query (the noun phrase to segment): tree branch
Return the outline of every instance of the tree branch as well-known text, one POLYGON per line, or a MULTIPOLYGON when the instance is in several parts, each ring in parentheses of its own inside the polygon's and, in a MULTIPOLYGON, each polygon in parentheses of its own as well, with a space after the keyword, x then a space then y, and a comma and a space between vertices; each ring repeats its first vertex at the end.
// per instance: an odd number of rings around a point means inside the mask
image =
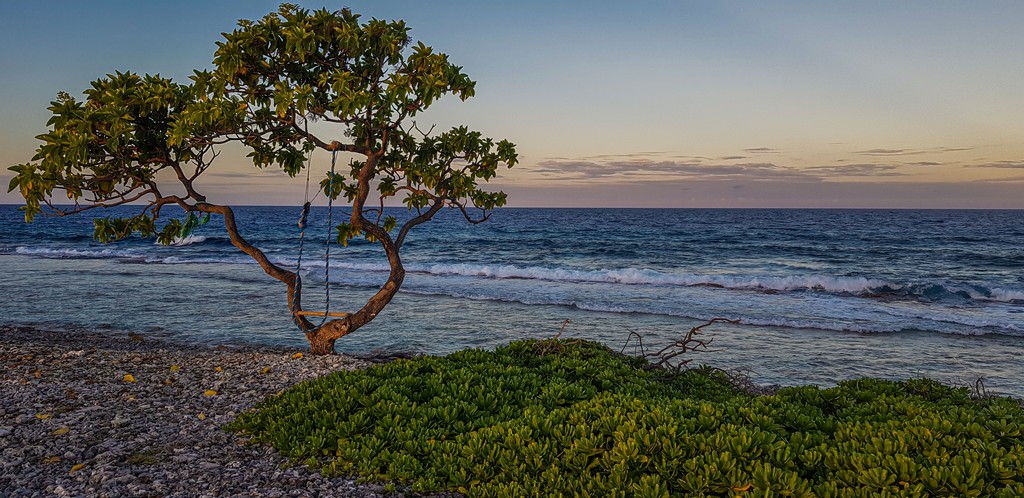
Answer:
POLYGON ((76 214, 98 208, 108 208, 126 204, 133 202, 153 193, 151 190, 144 190, 129 198, 121 195, 120 200, 112 203, 98 202, 82 207, 76 203, 75 209, 62 209, 53 204, 50 199, 43 200, 47 206, 53 210, 55 215, 63 217, 64 216, 76 214))
POLYGON ((456 201, 451 201, 452 205, 457 207, 463 215, 468 222, 472 224, 480 224, 488 220, 492 214, 492 212, 488 212, 485 210, 481 209, 484 213, 481 218, 472 218, 468 211, 466 207, 463 203, 456 201))
POLYGON ((243 238, 238 229, 232 207, 199 202, 194 208, 201 212, 219 214, 223 216, 226 229, 232 244, 255 260, 268 275, 286 284, 289 309, 297 326, 304 332, 308 334, 317 328, 306 318, 295 314, 301 307, 301 277, 295 273, 284 269, 272 263, 262 251, 251 244, 243 238))
POLYGON ((444 199, 437 198, 435 201, 427 212, 423 213, 416 217, 411 219, 404 224, 400 230, 395 242, 395 245, 400 249, 404 243, 405 237, 412 228, 429 220, 444 206, 444 199))
POLYGON ((318 147, 324 150, 331 151, 348 152, 367 155, 370 149, 352 144, 346 144, 336 141, 326 142, 315 135, 305 130, 296 123, 294 119, 289 122, 291 128, 305 139, 313 143, 318 147))

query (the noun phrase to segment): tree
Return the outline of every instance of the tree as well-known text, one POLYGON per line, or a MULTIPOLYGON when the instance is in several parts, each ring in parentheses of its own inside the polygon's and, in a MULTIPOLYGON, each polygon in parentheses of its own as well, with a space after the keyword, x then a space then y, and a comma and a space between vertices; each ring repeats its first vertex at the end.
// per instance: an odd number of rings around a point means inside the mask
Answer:
POLYGON ((95 219, 96 239, 113 242, 135 234, 168 243, 192 229, 201 214, 222 216, 232 243, 259 263, 266 273, 287 285, 288 308, 316 354, 333 354, 335 341, 370 322, 394 298, 406 275, 399 252, 412 228, 426 222, 446 206, 459 210, 471 224, 482 222, 507 201, 504 192, 484 192, 478 184, 494 177, 500 165, 511 167, 518 161, 514 143, 495 141, 463 126, 438 134, 419 128, 412 119, 448 93, 465 100, 473 95, 475 83, 444 55, 411 40, 405 22, 373 20, 364 23, 348 9, 310 11, 287 3, 258 21, 243 21, 218 44, 212 71, 195 71, 188 86, 157 76, 117 73, 93 82, 82 103, 63 92, 51 105, 50 132, 36 137, 42 141, 32 162, 14 166, 10 190, 19 189, 26 201, 25 217, 28 222, 45 206, 60 215, 131 203, 144 203, 135 217, 95 219), (316 148, 353 157, 347 172, 329 173, 319 185, 332 200, 343 196, 351 205, 349 220, 337 226, 337 240, 344 244, 358 236, 381 244, 390 265, 389 278, 363 306, 347 316, 316 326, 298 312, 301 308, 301 275, 272 263, 260 249, 248 243, 240 233, 231 206, 213 204, 196 189, 195 181, 217 158, 217 147, 231 140, 246 144, 255 167, 279 167, 293 177, 304 170, 309 156, 316 148), (411 212, 402 225, 384 213, 385 200, 398 198, 411 212), (156 228, 162 206, 177 204, 187 213, 184 220, 172 219, 156 228), (53 193, 65 192, 73 207, 59 206, 53 193))

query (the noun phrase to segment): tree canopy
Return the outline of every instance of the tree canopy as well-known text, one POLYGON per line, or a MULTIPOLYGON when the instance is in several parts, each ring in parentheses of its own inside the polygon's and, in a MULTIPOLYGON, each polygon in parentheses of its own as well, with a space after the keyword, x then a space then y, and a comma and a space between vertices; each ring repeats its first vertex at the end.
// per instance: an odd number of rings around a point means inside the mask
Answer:
MULTIPOLYGON (((130 72, 118 72, 95 81, 83 92, 86 98, 82 102, 65 92, 60 92, 50 107, 49 131, 36 138, 41 141, 32 162, 10 167, 15 173, 8 190, 19 190, 27 204, 21 208, 29 222, 46 206, 59 215, 142 201, 148 202, 147 209, 134 218, 97 220, 95 236, 102 241, 115 241, 137 233, 144 237, 156 234, 156 221, 164 204, 177 204, 188 210, 190 201, 203 201, 202 197, 192 189, 192 182, 207 169, 215 155, 214 147, 227 141, 237 116, 218 114, 217 118, 194 124, 187 139, 172 142, 168 140, 172 128, 181 127, 181 116, 206 98, 195 94, 195 87, 179 84, 157 75, 140 76, 130 72), (186 192, 184 196, 164 192, 162 188, 167 182, 157 178, 164 169, 172 171, 186 192), (73 205, 70 209, 60 204, 62 192, 73 205)), ((161 241, 168 242, 177 235, 181 225, 172 219, 159 233, 161 241)))
POLYGON ((62 91, 50 106, 49 132, 36 137, 42 142, 31 162, 10 167, 16 173, 8 189, 22 192, 27 222, 46 207, 59 216, 129 203, 142 206, 133 218, 97 218, 95 236, 102 241, 116 241, 136 234, 169 243, 212 215, 223 217, 231 242, 288 287, 288 303, 295 322, 306 335, 314 352, 332 352, 335 340, 370 322, 397 292, 406 276, 399 252, 410 230, 446 207, 457 209, 472 224, 486 220, 492 210, 505 204, 505 193, 484 191, 480 184, 494 178, 500 166, 512 167, 518 161, 514 144, 506 140, 495 141, 463 125, 438 133, 419 127, 414 118, 442 97, 449 94, 464 100, 474 96, 475 83, 444 54, 412 39, 404 21, 365 20, 349 10, 309 10, 283 3, 277 11, 255 21, 243 20, 217 44, 212 70, 195 71, 186 85, 162 77, 119 72, 94 81, 81 101, 62 91), (320 183, 321 190, 332 199, 345 198, 351 207, 348 219, 336 227, 340 243, 360 236, 381 244, 391 267, 388 281, 362 307, 347 316, 315 327, 301 312, 301 276, 269 261, 260 249, 248 243, 237 226, 231 206, 215 204, 197 189, 196 180, 214 164, 223 144, 242 142, 256 168, 278 167, 291 176, 303 173, 315 149, 350 156, 348 171, 330 172, 320 183), (414 213, 402 223, 384 213, 385 202, 394 197, 414 213), (159 222, 162 207, 171 203, 185 210, 187 217, 159 222), (64 194, 72 205, 62 205, 64 194))

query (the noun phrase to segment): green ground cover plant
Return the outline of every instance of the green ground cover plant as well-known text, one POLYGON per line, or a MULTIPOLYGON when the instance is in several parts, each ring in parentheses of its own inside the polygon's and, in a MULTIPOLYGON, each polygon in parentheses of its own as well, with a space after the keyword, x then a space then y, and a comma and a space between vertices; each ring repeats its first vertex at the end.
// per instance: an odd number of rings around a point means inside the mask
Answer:
POLYGON ((1024 496, 1024 410, 1016 400, 1002 398, 974 399, 965 388, 951 388, 923 378, 901 382, 867 379, 844 382, 835 388, 795 387, 782 389, 774 395, 755 397, 735 389, 724 375, 712 369, 691 369, 669 378, 644 368, 645 360, 615 353, 599 343, 576 340, 517 341, 494 351, 468 350, 445 356, 400 360, 356 372, 341 372, 297 385, 239 417, 228 429, 251 435, 253 441, 272 444, 279 452, 330 474, 348 474, 411 485, 411 491, 457 490, 471 496, 790 496, 794 497, 927 496, 1024 496))

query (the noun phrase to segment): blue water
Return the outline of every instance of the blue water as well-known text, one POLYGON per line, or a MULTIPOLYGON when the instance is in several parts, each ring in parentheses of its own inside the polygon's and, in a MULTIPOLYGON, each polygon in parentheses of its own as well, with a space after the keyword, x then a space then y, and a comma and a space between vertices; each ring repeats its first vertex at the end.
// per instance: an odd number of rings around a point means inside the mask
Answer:
MULTIPOLYGON (((444 353, 468 347, 491 347, 517 338, 554 336, 567 318, 566 335, 589 337, 620 348, 631 330, 642 334, 649 345, 661 345, 705 320, 721 317, 742 321, 740 325, 717 325, 707 330, 715 351, 697 356, 694 362, 745 370, 760 382, 829 384, 843 378, 867 375, 895 378, 926 376, 971 386, 981 376, 990 391, 1024 394, 1024 268, 1024 213, 1017 211, 519 209, 503 209, 482 225, 469 225, 454 211, 412 231, 402 254, 409 272, 401 294, 372 324, 337 343, 340 351, 363 352, 378 348, 444 353)), ((0 323, 100 327, 165 335, 200 343, 248 342, 302 346, 304 338, 289 322, 283 287, 231 245, 217 218, 174 247, 136 239, 105 245, 93 242, 91 217, 42 218, 26 225, 14 206, 0 206, 0 287, 9 298, 0 302, 0 323)), ((376 245, 356 240, 347 248, 332 246, 330 264, 331 310, 352 312, 386 279, 386 261, 376 245)), ((295 207, 242 207, 236 211, 244 235, 278 263, 294 267, 298 246, 295 207)), ((303 262, 306 309, 323 309, 325 210, 319 207, 311 216, 303 262)), ((131 213, 132 207, 100 214, 131 213)))

